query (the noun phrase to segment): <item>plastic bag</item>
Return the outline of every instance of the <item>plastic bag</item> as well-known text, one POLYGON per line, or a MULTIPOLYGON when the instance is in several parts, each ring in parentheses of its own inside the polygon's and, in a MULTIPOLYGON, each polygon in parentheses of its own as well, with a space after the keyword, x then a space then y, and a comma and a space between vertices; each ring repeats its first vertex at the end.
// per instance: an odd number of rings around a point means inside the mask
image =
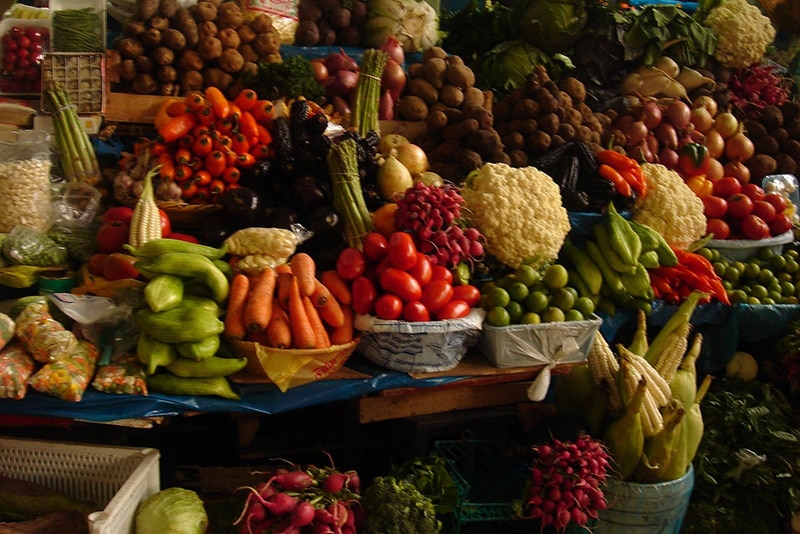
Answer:
POLYGON ((0 353, 0 398, 16 399, 17 400, 24 398, 27 392, 28 380, 33 373, 36 364, 34 360, 22 343, 18 342, 14 342, 6 346, 0 353))
POLYGON ((68 257, 67 250, 64 246, 58 244, 42 232, 34 228, 25 226, 15 226, 7 235, 2 244, 2 255, 14 265, 22 265, 46 267, 58 266, 66 263, 68 257))
POLYGON ((10 342, 15 334, 16 325, 13 319, 4 313, 0 313, 0 350, 4 348, 8 342, 10 342))
POLYGON ((37 371, 30 379, 30 385, 39 392, 72 402, 79 402, 82 398, 85 391, 93 378, 99 353, 98 347, 92 343, 81 339, 74 350, 67 356, 47 364, 37 371))
POLYGON ((46 300, 37 300, 26 306, 16 319, 16 334, 19 339, 29 351, 35 360, 44 363, 53 361, 70 356, 79 342, 73 333, 65 329, 63 325, 54 319, 50 313, 46 300))
POLYGON ((22 225, 27 226, 41 232, 47 231, 51 224, 51 214, 50 210, 51 184, 50 176, 52 165, 50 146, 51 136, 45 132, 37 130, 21 131, 10 137, 6 135, 0 141, 0 198, 4 199, 3 208, 0 212, 0 233, 9 233, 15 226, 22 225))
POLYGON ((52 206, 52 222, 54 226, 75 229, 89 229, 95 224, 95 220, 100 210, 101 193, 94 187, 87 183, 73 182, 62 183, 55 191, 52 206))
POLYGON ((145 370, 135 355, 127 353, 118 357, 106 365, 101 365, 98 369, 92 384, 93 388, 102 392, 116 394, 129 394, 148 395, 145 370))
POLYGON ((240 0, 240 6, 245 13, 246 19, 253 18, 260 14, 265 14, 271 17, 272 21, 272 25, 277 31, 280 37, 281 42, 287 44, 292 44, 299 19, 298 12, 298 8, 299 0, 240 0))

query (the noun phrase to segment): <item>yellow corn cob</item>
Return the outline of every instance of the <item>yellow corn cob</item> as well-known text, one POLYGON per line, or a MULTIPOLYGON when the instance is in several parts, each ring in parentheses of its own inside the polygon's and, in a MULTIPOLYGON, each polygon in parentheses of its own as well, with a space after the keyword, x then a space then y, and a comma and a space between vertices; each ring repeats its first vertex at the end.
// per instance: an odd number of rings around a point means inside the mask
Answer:
POLYGON ((643 435, 647 438, 654 436, 660 432, 663 428, 663 418, 658 406, 651 392, 651 388, 648 384, 648 379, 635 369, 628 358, 623 358, 622 363, 627 368, 623 372, 626 391, 628 398, 632 398, 637 388, 641 382, 644 382, 646 387, 642 402, 641 417, 641 422, 643 435))
POLYGON ((587 360, 593 383, 596 387, 607 388, 608 392, 608 406, 610 410, 617 411, 622 409, 623 405, 617 382, 617 375, 620 369, 618 360, 612 351, 608 343, 600 332, 596 332, 592 346, 587 356, 587 360))
MULTIPOLYGON (((639 462, 643 451, 644 443, 644 435, 642 431, 642 418, 641 413, 646 387, 646 380, 641 380, 635 389, 633 397, 627 406, 624 415, 610 424, 603 436, 603 440, 608 447, 609 452, 617 471, 618 478, 623 481, 630 478, 639 462)), ((623 371, 628 365, 623 362, 623 371)))
POLYGON ((690 348, 684 357, 679 369, 675 373, 669 384, 672 398, 676 399, 683 403, 684 409, 688 409, 693 402, 697 394, 696 360, 699 356, 701 350, 703 337, 701 333, 695 333, 690 348))
POLYGON ((671 333, 668 341, 659 355, 654 367, 659 374, 669 383, 680 365, 688 346, 688 337, 691 331, 691 324, 688 322, 682 324, 671 333))
POLYGON ((144 186, 141 194, 134 208, 134 212, 130 224, 129 245, 136 248, 151 240, 162 238, 161 216, 156 202, 152 182, 152 178, 158 171, 159 166, 153 166, 146 174, 144 180, 144 186))
POLYGON ((646 441, 641 461, 635 472, 637 482, 648 483, 657 483, 669 480, 666 476, 675 451, 680 434, 677 430, 679 425, 684 418, 685 412, 680 402, 673 399, 664 409, 664 427, 658 434, 646 441))
POLYGON ((704 424, 700 407, 700 403, 708 390, 713 377, 707 375, 698 389, 696 397, 689 408, 685 412, 684 418, 678 425, 676 429, 677 435, 673 452, 673 458, 664 475, 664 480, 674 480, 684 475, 687 471, 696 454, 704 433, 704 424))
POLYGON ((659 407, 665 406, 671 397, 671 392, 669 384, 644 358, 628 350, 624 346, 620 345, 618 351, 621 357, 628 359, 632 367, 642 376, 648 381, 648 390, 659 407))
POLYGON ((672 336, 678 328, 690 322, 691 317, 701 298, 706 294, 699 291, 693 291, 680 305, 678 308, 652 340, 644 357, 655 367, 658 369, 656 364, 667 346, 674 342, 672 336))

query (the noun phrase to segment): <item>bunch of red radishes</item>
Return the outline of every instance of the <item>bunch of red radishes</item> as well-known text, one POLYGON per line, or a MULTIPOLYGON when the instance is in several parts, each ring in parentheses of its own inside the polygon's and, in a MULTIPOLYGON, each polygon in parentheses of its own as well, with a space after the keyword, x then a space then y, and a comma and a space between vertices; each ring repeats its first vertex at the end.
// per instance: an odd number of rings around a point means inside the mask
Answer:
POLYGON ((471 227, 462 228, 461 211, 464 201, 456 185, 446 183, 440 186, 426 184, 419 180, 396 201, 398 207, 395 217, 397 230, 411 232, 419 251, 427 255, 433 264, 453 268, 462 261, 474 262, 483 260, 485 238, 477 228, 471 227))
POLYGON ((314 466, 303 468, 294 465, 291 469, 281 468, 259 474, 267 475, 267 480, 254 487, 238 488, 249 491, 243 511, 233 525, 240 525, 240 534, 259 534, 263 532, 272 532, 284 534, 355 534, 364 516, 360 504, 360 479, 356 471, 341 472, 332 467, 321 468, 314 466))
POLYGON ((533 448, 537 456, 532 465, 531 478, 524 491, 521 515, 529 519, 538 519, 543 527, 550 526, 560 533, 564 532, 571 522, 584 527, 590 519, 597 519, 598 511, 608 507, 602 489, 607 476, 607 470, 609 466, 609 456, 602 444, 587 434, 583 434, 573 441, 565 441, 554 439, 550 442, 533 448))

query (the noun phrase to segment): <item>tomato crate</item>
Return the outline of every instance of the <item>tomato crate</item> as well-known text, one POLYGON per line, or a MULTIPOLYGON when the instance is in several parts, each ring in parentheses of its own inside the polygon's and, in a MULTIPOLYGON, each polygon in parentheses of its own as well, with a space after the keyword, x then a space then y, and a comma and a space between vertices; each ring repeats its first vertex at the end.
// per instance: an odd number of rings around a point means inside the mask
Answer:
POLYGON ((60 443, 34 440, 0 437, 0 475, 36 483, 88 503, 97 511, 88 515, 89 534, 128 534, 134 532, 134 516, 140 502, 160 490, 159 451, 151 448, 141 448, 60 443))

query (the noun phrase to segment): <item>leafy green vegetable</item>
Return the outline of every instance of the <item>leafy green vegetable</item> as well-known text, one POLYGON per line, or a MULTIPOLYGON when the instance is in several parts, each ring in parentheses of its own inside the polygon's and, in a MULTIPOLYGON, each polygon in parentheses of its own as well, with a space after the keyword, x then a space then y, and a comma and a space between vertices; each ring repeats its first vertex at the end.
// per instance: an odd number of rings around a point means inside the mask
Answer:
POLYGON ((516 29, 513 22, 511 8, 495 1, 483 8, 476 0, 470 0, 464 9, 457 11, 446 11, 441 14, 440 29, 444 34, 441 46, 451 54, 461 57, 468 65, 472 64, 497 45, 515 36, 516 29))
POLYGON ((513 19, 517 21, 520 27, 520 34, 525 36, 529 39, 538 47, 551 54, 569 50, 577 40, 587 23, 588 17, 584 0, 523 0, 514 6, 513 19))
POLYGON ((704 436, 694 462, 695 472, 695 484, 682 532, 784 532, 782 523, 789 519, 800 495, 800 430, 791 425, 792 410, 784 395, 772 384, 754 381, 747 383, 732 379, 721 378, 714 381, 702 404, 705 427, 704 436))
POLYGON ((635 56, 639 50, 643 54, 641 62, 646 65, 652 65, 660 56, 667 55, 674 58, 679 64, 700 67, 714 50, 716 39, 712 30, 698 22, 694 17, 676 5, 662 5, 646 5, 639 10, 625 34, 624 44, 632 50, 628 51, 628 56, 635 56))
POLYGON ((135 516, 135 534, 202 534, 206 532, 208 525, 208 518, 203 503, 197 494, 193 491, 177 487, 172 487, 160 491, 148 497, 139 504, 135 516))
POLYGON ((423 495, 411 482, 390 476, 380 476, 373 479, 362 495, 361 502, 365 512, 364 526, 358 531, 367 534, 437 534, 441 531, 442 523, 437 518, 433 504, 429 498, 423 495))
POLYGON ((286 58, 283 62, 269 63, 265 62, 259 63, 255 74, 247 74, 244 78, 245 85, 249 88, 257 89, 260 97, 269 100, 276 100, 282 97, 288 100, 301 96, 312 101, 321 102, 326 93, 322 84, 315 79, 310 60, 300 55, 294 55, 286 58))
POLYGON ((542 65, 549 67, 551 63, 550 57, 543 51, 526 40, 521 39, 502 42, 486 54, 478 61, 476 75, 483 87, 502 94, 512 90, 524 87, 527 78, 537 66, 542 65))
POLYGON ((415 457, 398 466, 393 466, 389 473, 390 476, 409 481, 425 496, 431 499, 437 514, 443 514, 451 512, 457 503, 458 498, 457 489, 454 481, 447 468, 447 461, 442 457, 436 454, 432 454, 426 457, 415 457))

